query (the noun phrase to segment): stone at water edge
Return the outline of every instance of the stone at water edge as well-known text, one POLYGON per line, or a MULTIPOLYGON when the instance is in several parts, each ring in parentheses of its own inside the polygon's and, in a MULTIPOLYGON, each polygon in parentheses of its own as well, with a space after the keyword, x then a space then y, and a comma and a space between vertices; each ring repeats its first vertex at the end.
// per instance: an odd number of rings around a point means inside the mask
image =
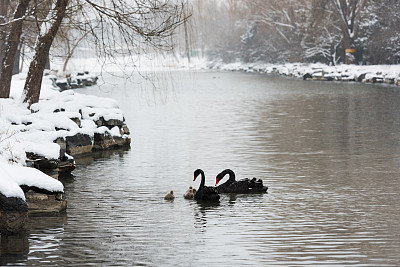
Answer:
POLYGON ((92 146, 93 146, 92 142, 92 138, 88 135, 86 134, 78 133, 78 134, 71 136, 67 136, 66 139, 66 149, 67 153, 73 156, 75 155, 89 153, 92 151, 92 146))
POLYGON ((0 192, 0 233, 4 235, 8 235, 17 233, 25 230, 27 222, 28 216, 28 208, 27 204, 23 199, 16 197, 7 197, 0 192))
POLYGON ((34 192, 33 190, 29 190, 29 191, 25 193, 27 203, 28 207, 29 216, 56 216, 63 212, 65 212, 67 208, 67 201, 64 199, 62 199, 62 194, 47 194, 34 192))

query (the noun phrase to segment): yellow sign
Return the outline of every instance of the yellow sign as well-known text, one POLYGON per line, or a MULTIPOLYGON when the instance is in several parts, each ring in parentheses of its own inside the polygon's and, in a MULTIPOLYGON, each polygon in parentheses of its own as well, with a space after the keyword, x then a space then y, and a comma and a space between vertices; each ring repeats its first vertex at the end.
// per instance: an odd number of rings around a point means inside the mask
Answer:
POLYGON ((355 53, 356 50, 354 49, 345 49, 345 52, 348 53, 355 53))

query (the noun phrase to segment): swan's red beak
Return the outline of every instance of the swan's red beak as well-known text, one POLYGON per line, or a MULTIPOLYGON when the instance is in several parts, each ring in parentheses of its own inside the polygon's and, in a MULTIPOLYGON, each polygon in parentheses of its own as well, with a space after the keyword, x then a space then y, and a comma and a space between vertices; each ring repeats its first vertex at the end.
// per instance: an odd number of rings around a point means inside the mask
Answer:
POLYGON ((216 183, 215 186, 217 186, 217 184, 218 184, 220 180, 218 179, 216 179, 216 183))
POLYGON ((193 181, 195 181, 197 177, 195 175, 193 181))

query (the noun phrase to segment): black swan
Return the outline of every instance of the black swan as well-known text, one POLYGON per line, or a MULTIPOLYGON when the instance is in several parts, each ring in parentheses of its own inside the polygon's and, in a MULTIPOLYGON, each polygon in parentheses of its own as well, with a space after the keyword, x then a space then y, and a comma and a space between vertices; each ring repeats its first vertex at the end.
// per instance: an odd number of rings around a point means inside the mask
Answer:
POLYGON ((195 192, 194 197, 195 200, 216 200, 218 201, 220 197, 218 193, 215 188, 216 187, 205 186, 205 175, 203 171, 204 170, 198 169, 194 171, 194 177, 193 181, 195 181, 197 177, 201 174, 201 182, 199 187, 197 191, 195 192))
POLYGON ((184 198, 187 199, 194 199, 194 196, 196 192, 196 190, 194 187, 193 189, 191 185, 184 195, 184 198))
POLYGON ((263 185, 263 180, 254 178, 250 180, 250 179, 246 178, 238 181, 237 182, 235 178, 235 174, 231 169, 226 169, 220 173, 216 177, 216 181, 217 191, 220 193, 263 193, 267 191, 268 187, 263 185), (224 177, 227 174, 229 174, 229 180, 224 183, 218 186, 217 185, 224 177))
POLYGON ((170 193, 169 193, 166 195, 165 195, 164 199, 167 200, 174 200, 175 198, 174 193, 171 189, 170 193))

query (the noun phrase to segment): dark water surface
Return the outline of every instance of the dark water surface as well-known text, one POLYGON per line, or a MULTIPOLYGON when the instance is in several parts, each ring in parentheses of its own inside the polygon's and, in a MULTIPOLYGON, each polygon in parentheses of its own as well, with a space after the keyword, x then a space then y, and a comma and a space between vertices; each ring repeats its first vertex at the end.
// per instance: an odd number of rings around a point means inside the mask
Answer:
POLYGON ((69 206, 67 215, 55 218, 32 218, 28 234, 2 241, 1 264, 37 266, 111 266, 276 266, 400 266, 400 185, 399 181, 400 159, 400 88, 347 83, 307 82, 279 77, 252 74, 200 72, 196 73, 173 72, 170 79, 167 72, 156 74, 155 86, 169 85, 167 89, 153 89, 150 84, 105 77, 115 83, 75 91, 116 98, 120 104, 132 133, 132 145, 130 150, 99 154, 92 157, 77 159, 79 165, 72 175, 63 179, 69 206), (269 188, 268 194, 248 195, 223 195, 218 205, 204 205, 183 199, 183 194, 190 185, 199 186, 192 181, 195 168, 201 168, 206 172, 208 186, 215 184, 215 175, 227 167, 235 170, 238 178, 261 177, 269 188), (163 196, 171 189, 175 191, 175 202, 165 202, 163 196))

